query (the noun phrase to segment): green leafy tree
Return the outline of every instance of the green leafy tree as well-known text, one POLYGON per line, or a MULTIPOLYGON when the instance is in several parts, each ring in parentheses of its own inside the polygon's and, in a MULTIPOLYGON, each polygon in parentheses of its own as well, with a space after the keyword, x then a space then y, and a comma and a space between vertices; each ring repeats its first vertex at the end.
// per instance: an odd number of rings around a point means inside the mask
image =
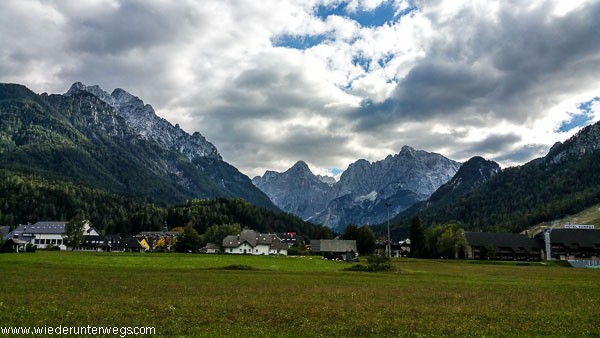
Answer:
POLYGON ((66 223, 65 230, 63 237, 66 246, 71 248, 72 251, 79 247, 83 243, 85 226, 88 222, 83 212, 79 211, 70 221, 66 223))
POLYGON ((411 256, 417 258, 424 258, 428 255, 426 255, 426 249, 425 251, 426 246, 425 233, 419 217, 412 218, 411 225, 409 231, 409 238, 411 242, 411 256))
POLYGON ((464 235, 464 231, 459 224, 453 222, 443 225, 437 225, 432 227, 427 231, 426 236, 427 246, 432 258, 440 257, 445 258, 459 258, 464 257, 464 253, 467 245, 464 235))
POLYGON ((370 227, 366 225, 362 225, 357 231, 356 244, 357 242, 357 249, 360 255, 368 255, 372 253, 375 249, 376 245, 375 238, 372 231, 370 227))
POLYGON ((193 228, 191 224, 188 224, 184 229, 183 234, 179 236, 175 245, 174 249, 178 252, 192 252, 192 253, 196 252, 200 249, 201 245, 201 240, 200 236, 197 231, 193 228))
POLYGON ((221 246, 223 241, 227 236, 232 235, 236 235, 240 233, 242 229, 240 224, 235 223, 233 224, 226 224, 216 225, 209 227, 205 233, 203 234, 203 238, 206 243, 212 243, 221 246))
POLYGON ((341 239, 346 240, 356 240, 358 237, 358 228, 357 226, 353 224, 349 224, 345 229, 343 235, 342 233, 341 239))

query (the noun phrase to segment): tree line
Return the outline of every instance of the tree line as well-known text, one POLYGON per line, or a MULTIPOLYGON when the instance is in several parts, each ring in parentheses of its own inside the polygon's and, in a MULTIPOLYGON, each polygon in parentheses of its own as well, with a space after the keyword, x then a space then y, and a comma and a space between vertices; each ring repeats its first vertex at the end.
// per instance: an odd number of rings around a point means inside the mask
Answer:
POLYGON ((35 175, 19 174, 0 168, 0 224, 14 226, 19 224, 34 223, 41 220, 71 220, 79 211, 102 233, 108 234, 119 233, 123 235, 134 234, 144 231, 160 231, 164 228, 183 227, 189 224, 199 233, 203 234, 213 225, 236 224, 262 232, 295 232, 307 238, 317 239, 324 238, 334 238, 331 229, 305 221, 293 215, 253 205, 239 198, 217 198, 205 200, 190 200, 180 205, 167 206, 151 203, 142 199, 127 197, 107 192, 103 190, 63 180, 50 180, 35 175))

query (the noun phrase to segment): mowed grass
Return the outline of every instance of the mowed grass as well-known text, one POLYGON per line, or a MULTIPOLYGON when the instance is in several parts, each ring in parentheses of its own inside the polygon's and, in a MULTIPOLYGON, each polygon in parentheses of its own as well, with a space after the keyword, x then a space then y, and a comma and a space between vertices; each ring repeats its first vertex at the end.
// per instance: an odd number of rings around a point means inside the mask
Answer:
POLYGON ((563 337, 600 337, 600 270, 568 268, 550 265, 482 264, 466 261, 440 261, 397 259, 394 264, 398 271, 389 273, 363 273, 342 271, 348 264, 322 260, 318 258, 262 257, 215 255, 39 252, 33 254, 0 254, 0 326, 102 326, 153 326, 160 337, 225 337, 257 336, 284 337, 349 337, 356 336, 419 337, 436 336, 511 337, 534 336, 563 337), (259 270, 234 271, 221 268, 233 265, 251 266, 259 270))

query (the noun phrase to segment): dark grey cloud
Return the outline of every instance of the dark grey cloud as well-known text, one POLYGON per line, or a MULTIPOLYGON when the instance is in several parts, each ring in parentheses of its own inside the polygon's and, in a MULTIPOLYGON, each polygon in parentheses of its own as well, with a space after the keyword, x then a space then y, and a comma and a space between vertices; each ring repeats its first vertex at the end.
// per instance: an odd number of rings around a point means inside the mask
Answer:
POLYGON ((600 76, 600 19, 600 2, 588 4, 561 17, 553 17, 551 6, 542 5, 531 9, 520 10, 505 5, 495 21, 478 19, 479 13, 464 10, 451 21, 444 23, 446 29, 453 31, 441 35, 430 44, 426 56, 400 80, 391 98, 380 104, 366 104, 354 114, 359 119, 358 130, 372 130, 391 122, 406 121, 421 121, 436 117, 446 117, 449 121, 458 115, 484 118, 507 119, 518 123, 536 118, 543 111, 560 100, 561 95, 577 92, 589 86, 591 78, 600 76))
POLYGON ((122 3, 116 10, 108 12, 106 16, 89 16, 82 20, 73 17, 69 25, 72 27, 71 48, 87 53, 115 55, 135 49, 147 50, 163 44, 171 43, 173 39, 181 38, 178 34, 186 23, 186 11, 175 7, 150 8, 146 2, 127 1, 122 3))
POLYGON ((511 133, 506 134, 492 134, 488 135, 485 139, 479 142, 474 143, 468 150, 472 153, 477 154, 496 153, 503 152, 509 149, 513 146, 521 141, 522 137, 518 135, 511 133))
POLYGON ((499 156, 492 158, 494 161, 501 162, 507 162, 513 165, 517 164, 521 164, 530 160, 544 156, 549 152, 550 146, 546 145, 532 144, 534 145, 527 145, 520 147, 516 150, 512 152, 499 156))

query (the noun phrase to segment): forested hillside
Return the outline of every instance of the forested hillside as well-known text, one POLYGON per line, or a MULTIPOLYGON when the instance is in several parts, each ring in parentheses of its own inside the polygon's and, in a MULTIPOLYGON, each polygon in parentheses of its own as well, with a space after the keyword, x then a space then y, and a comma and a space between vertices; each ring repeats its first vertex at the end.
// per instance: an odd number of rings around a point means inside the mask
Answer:
POLYGON ((170 228, 192 224, 201 234, 212 225, 236 223, 263 232, 295 232, 309 238, 328 238, 332 236, 331 231, 327 228, 303 221, 296 216, 250 204, 241 199, 220 198, 207 200, 191 200, 182 205, 168 207, 154 204, 138 199, 129 198, 84 185, 71 183, 67 181, 48 180, 34 175, 16 174, 6 170, 0 170, 0 224, 14 226, 23 223, 45 220, 70 220, 79 209, 89 218, 93 226, 105 233, 135 234, 141 231, 160 230, 166 225, 170 228))
POLYGON ((254 204, 276 209, 267 196, 254 186, 248 178, 213 152, 206 155, 200 152, 203 146, 212 146, 199 134, 190 135, 155 115, 151 107, 132 95, 120 90, 121 96, 126 96, 132 103, 134 113, 118 110, 92 93, 84 90, 74 90, 64 95, 37 95, 23 86, 11 84, 0 84, 0 168, 27 175, 33 174, 45 178, 81 184, 132 198, 147 200, 162 204, 176 204, 192 198, 240 197, 254 204), (160 122, 161 130, 142 130, 131 128, 123 116, 124 112, 130 114, 138 113, 135 122, 145 126, 160 122), (157 137, 173 139, 175 144, 169 147, 150 137, 154 133, 160 133, 157 137), (145 111, 135 110, 141 106, 145 111), (197 155, 191 150, 199 150, 197 155))

